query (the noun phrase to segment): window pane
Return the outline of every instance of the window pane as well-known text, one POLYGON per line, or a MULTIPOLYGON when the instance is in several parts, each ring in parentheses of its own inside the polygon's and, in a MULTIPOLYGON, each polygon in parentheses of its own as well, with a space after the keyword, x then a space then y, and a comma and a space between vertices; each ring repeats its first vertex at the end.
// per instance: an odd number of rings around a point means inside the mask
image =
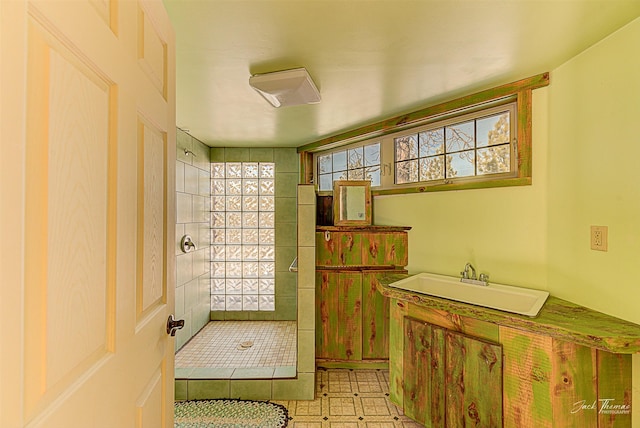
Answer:
POLYGON ((226 232, 226 243, 229 244, 241 244, 242 242, 242 229, 227 229, 226 232))
POLYGON ((414 159, 418 157, 418 139, 416 134, 396 138, 394 139, 395 145, 396 161, 398 162, 411 159, 414 159))
POLYGON ((433 156, 435 157, 421 158, 420 161, 420 181, 440 180, 445 178, 444 173, 444 156, 433 156))
POLYGON ((320 174, 324 174, 332 172, 332 155, 330 154, 328 155, 323 155, 318 157, 318 166, 319 172, 320 174))
POLYGON ((272 295, 263 295, 259 296, 259 309, 262 311, 271 311, 275 310, 275 297, 272 295))
POLYGON ((258 311, 259 309, 258 298, 257 294, 256 296, 248 295, 244 295, 243 298, 243 310, 246 311, 258 311))
POLYGON ((351 180, 363 180, 364 178, 364 168, 360 168, 356 169, 350 170, 348 172, 348 179, 351 180))
POLYGON ((380 143, 364 146, 364 166, 371 166, 380 165, 380 143))
POLYGON ((243 205, 243 211, 257 211, 258 209, 258 202, 259 198, 256 196, 244 196, 242 197, 243 205))
MULTIPOLYGON (((334 172, 333 175, 333 181, 340 180, 348 180, 347 171, 343 171, 341 172, 334 172)), ((333 187, 333 183, 331 186, 331 190, 333 187)))
POLYGON ((259 234, 259 243, 262 244, 274 244, 275 242, 275 233, 273 229, 260 229, 259 234))
POLYGON ((212 185, 211 186, 211 191, 213 195, 224 195, 226 190, 225 187, 226 185, 225 180, 221 179, 215 179, 211 181, 212 185))
POLYGON ((357 148, 348 150, 348 169, 362 168, 364 165, 363 147, 359 147, 357 148))
POLYGON ((243 174, 243 178, 258 178, 258 163, 243 163, 242 166, 243 174))
POLYGON ((212 178, 225 178, 225 163, 212 163, 211 166, 211 174, 212 178))
POLYGON ((212 245, 211 255, 211 259, 215 261, 224 261, 226 256, 225 249, 227 248, 223 245, 214 245, 213 247, 212 245))
POLYGON ((227 196, 226 199, 226 210, 229 211, 241 211, 242 203, 242 197, 240 196, 227 196))
POLYGON ((470 121, 446 127, 446 149, 447 153, 458 151, 466 150, 474 148, 475 133, 474 130, 474 121, 470 121))
POLYGON ((260 211, 274 211, 275 209, 275 200, 274 196, 260 196, 259 201, 259 207, 260 211))
POLYGON ((507 145, 496 146, 488 147, 490 148, 479 149, 477 153, 477 171, 478 175, 501 173, 509 172, 511 170, 510 145, 506 144, 507 145))
POLYGON ((259 247, 256 245, 245 245, 244 247, 243 245, 242 256, 243 260, 252 261, 257 261, 259 258, 259 247))
POLYGON ((432 156, 444 153, 444 128, 439 128, 419 133, 419 153, 420 157, 432 156))
POLYGON ((255 179, 247 179, 243 180, 243 193, 246 195, 257 195, 259 192, 259 181, 255 179))
POLYGON ((261 278, 259 281, 259 293, 262 294, 274 294, 275 292, 275 280, 273 279, 265 278, 261 278))
POLYGON ((483 147, 508 143, 510 142, 510 134, 509 113, 506 112, 477 120, 477 147, 483 147))
POLYGON ((226 254, 227 255, 226 260, 229 261, 242 261, 242 247, 238 245, 228 245, 226 251, 227 249, 226 254))
POLYGON ((333 181, 332 178, 332 174, 321 174, 319 178, 319 190, 322 191, 328 191, 332 190, 332 185, 333 181))
POLYGON ((260 195, 273 195, 275 192, 275 183, 273 179, 261 179, 260 182, 260 195))
POLYGON ((228 227, 234 228, 238 228, 242 227, 242 213, 240 212, 227 212, 226 215, 226 223, 228 227))
POLYGON ((212 211, 225 211, 225 207, 226 199, 224 196, 215 196, 211 198, 211 207, 212 211))
POLYGON ((376 186, 380 186, 380 167, 378 166, 372 166, 374 167, 369 167, 365 168, 365 179, 371 181, 371 186, 375 187, 376 186))
POLYGON ((211 227, 217 228, 220 227, 225 227, 226 222, 225 221, 226 217, 224 212, 212 212, 211 215, 211 227))
POLYGON ((256 212, 247 212, 242 214, 242 227, 245 228, 258 228, 259 224, 259 220, 258 213, 256 212))
POLYGON ((242 194, 242 180, 238 179, 233 179, 235 180, 226 180, 226 191, 227 195, 238 195, 242 194))
POLYGON ((224 295, 220 296, 213 296, 212 294, 211 299, 211 309, 217 311, 224 311, 225 309, 225 301, 226 299, 224 295))
POLYGON ((259 174, 260 178, 274 178, 275 176, 275 164, 273 163, 260 163, 260 170, 259 174))
POLYGON ((242 296, 238 296, 228 295, 226 297, 226 310, 229 311, 238 311, 242 310, 242 296))
POLYGON ((463 152, 447 155, 447 164, 446 177, 451 178, 473 176, 475 172, 474 164, 475 158, 473 149, 463 152))
POLYGON ((242 243, 245 244, 258 244, 259 242, 259 233, 258 229, 244 229, 243 232, 242 243))
POLYGON ((242 178, 242 164, 240 163, 226 163, 226 178, 230 179, 237 178, 242 178))
POLYGON ((347 170, 347 152, 345 151, 341 151, 339 152, 333 153, 333 171, 340 171, 347 170))
POLYGON ((412 161, 400 162, 396 163, 396 184, 412 183, 418 181, 418 160, 410 160, 412 161))

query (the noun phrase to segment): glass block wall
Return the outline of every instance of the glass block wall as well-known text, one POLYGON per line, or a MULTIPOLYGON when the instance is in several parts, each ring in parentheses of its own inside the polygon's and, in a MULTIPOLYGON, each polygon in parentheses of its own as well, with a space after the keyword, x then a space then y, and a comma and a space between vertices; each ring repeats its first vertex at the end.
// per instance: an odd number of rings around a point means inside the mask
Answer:
MULTIPOLYGON (((261 211, 248 210, 233 211, 226 214, 237 213, 229 219, 225 216, 225 221, 243 222, 242 214, 251 214, 258 213, 258 261, 258 277, 255 277, 255 264, 245 266, 253 277, 245 278, 237 277, 237 264, 229 266, 232 277, 226 274, 227 263, 235 263, 243 252, 252 257, 245 263, 255 263, 255 233, 251 231, 224 237, 236 242, 225 249, 225 259, 229 248, 235 260, 225 261, 225 277, 221 279, 220 270, 211 281, 212 290, 222 285, 217 279, 225 281, 225 290, 228 282, 231 290, 244 285, 247 291, 254 293, 257 279, 257 298, 246 298, 247 307, 240 308, 240 302, 245 303, 244 298, 239 298, 240 294, 233 295, 234 307, 228 308, 225 301, 225 309, 211 309, 210 316, 212 320, 295 320, 297 315, 297 276, 287 270, 297 253, 297 186, 299 179, 299 157, 295 148, 211 148, 210 159, 212 164, 273 164, 273 177, 262 177, 263 180, 273 180, 273 191, 265 187, 262 196, 273 196, 273 211, 264 210, 262 215, 263 225, 273 220, 273 234, 260 227, 261 211), (274 310, 260 310, 260 298, 272 283, 273 285, 274 310), (259 249, 266 246, 273 235, 273 253, 266 248, 259 249), (251 236, 243 236, 249 240, 242 244, 243 233, 247 233, 251 236), (258 310, 249 308, 254 307, 256 299, 258 303, 258 310), (268 269, 273 266, 272 274, 268 269), (246 279, 251 280, 242 283, 246 279)), ((214 258, 221 258, 221 247, 214 250, 212 245, 211 264, 215 263, 214 258)), ((255 225, 255 216, 250 215, 243 220, 255 225)), ((248 209, 253 207, 254 199, 244 199, 248 209)), ((215 229, 213 222, 215 215, 212 211, 211 236, 215 229)), ((211 293, 211 301, 218 300, 220 295, 211 293)), ((244 195, 250 197, 257 196, 260 204, 260 187, 257 195, 244 195)), ((245 180, 253 180, 257 178, 239 178, 245 180)), ((263 306, 267 304, 268 299, 264 298, 263 306)), ((233 204, 239 202, 235 199, 230 201, 233 204)), ((267 204, 268 199, 264 197, 263 202, 267 204)), ((260 177, 260 169, 258 169, 258 181, 260 177)), ((217 269, 222 269, 221 265, 217 265, 217 269)))
POLYGON ((211 162, 211 311, 275 311, 275 164, 271 162, 211 162))

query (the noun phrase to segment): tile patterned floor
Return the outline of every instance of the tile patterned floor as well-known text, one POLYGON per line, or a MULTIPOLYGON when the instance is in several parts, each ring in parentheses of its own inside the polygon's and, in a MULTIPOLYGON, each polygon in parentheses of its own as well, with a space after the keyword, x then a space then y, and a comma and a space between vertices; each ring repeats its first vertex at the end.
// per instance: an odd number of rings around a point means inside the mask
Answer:
POLYGON ((416 428, 423 426, 404 416, 401 411, 389 401, 389 375, 387 370, 318 369, 316 373, 316 399, 312 401, 273 401, 287 407, 291 419, 289 426, 295 428, 416 428))
POLYGON ((176 353, 175 368, 230 368, 292 366, 296 366, 296 321, 211 321, 204 328, 176 353))

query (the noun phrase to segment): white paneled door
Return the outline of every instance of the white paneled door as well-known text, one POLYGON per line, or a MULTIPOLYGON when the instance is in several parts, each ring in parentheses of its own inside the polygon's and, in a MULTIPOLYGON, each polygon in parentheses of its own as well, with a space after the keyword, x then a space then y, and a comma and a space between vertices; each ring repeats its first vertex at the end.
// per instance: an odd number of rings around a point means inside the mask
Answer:
POLYGON ((175 47, 173 31, 161 1, 107 0, 0 0, 0 249, 0 425, 4 427, 90 428, 173 427, 173 339, 166 332, 167 320, 174 308, 175 160, 175 47))

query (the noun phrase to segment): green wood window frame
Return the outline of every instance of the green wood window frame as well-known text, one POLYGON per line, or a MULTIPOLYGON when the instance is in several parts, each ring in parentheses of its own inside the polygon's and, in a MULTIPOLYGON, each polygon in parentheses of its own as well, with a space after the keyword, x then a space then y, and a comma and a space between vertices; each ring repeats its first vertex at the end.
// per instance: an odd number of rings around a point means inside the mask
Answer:
POLYGON ((515 175, 507 178, 486 176, 486 179, 479 180, 459 181, 428 185, 423 182, 372 190, 373 195, 378 195, 425 192, 528 185, 532 183, 532 90, 549 85, 549 72, 534 76, 449 101, 338 134, 301 146, 297 150, 300 155, 301 170, 301 183, 311 184, 315 175, 313 156, 317 153, 360 143, 404 131, 408 133, 413 129, 441 119, 457 116, 461 112, 467 112, 503 103, 514 102, 516 107, 516 168, 515 175))

